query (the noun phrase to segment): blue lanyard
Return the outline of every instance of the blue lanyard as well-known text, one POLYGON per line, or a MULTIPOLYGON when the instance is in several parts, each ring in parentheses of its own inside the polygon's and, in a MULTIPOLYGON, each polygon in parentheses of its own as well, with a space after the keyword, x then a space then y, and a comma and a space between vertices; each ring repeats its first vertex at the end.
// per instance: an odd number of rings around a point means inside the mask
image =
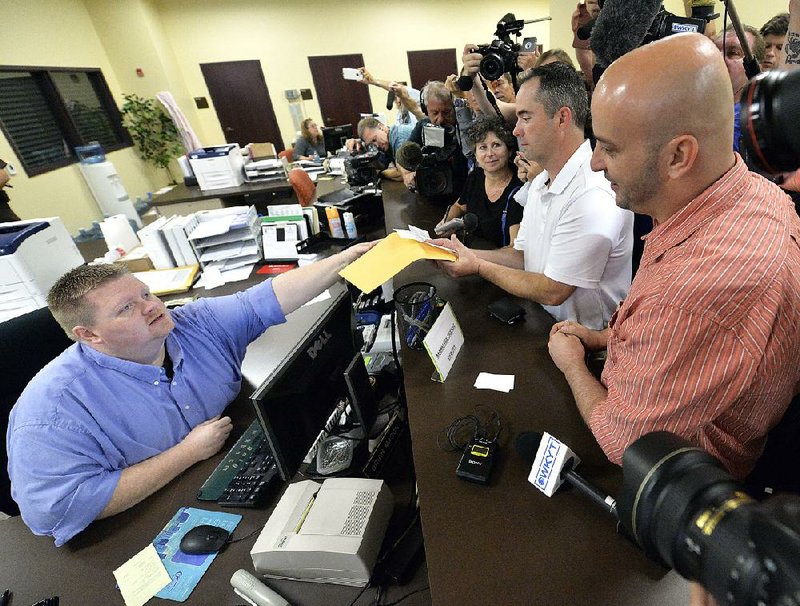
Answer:
POLYGON ((510 234, 507 234, 506 226, 507 224, 507 217, 508 207, 510 202, 513 197, 522 186, 518 186, 512 190, 507 197, 506 200, 505 206, 502 213, 501 222, 501 236, 504 247, 509 245, 510 241, 510 234))

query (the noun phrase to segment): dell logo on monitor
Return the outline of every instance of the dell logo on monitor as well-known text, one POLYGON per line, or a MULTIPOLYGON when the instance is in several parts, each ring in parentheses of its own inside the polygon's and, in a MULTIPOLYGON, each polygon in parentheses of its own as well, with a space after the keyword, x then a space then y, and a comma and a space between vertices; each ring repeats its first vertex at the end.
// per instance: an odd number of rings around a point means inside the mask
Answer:
POLYGON ((313 360, 315 360, 319 353, 324 347, 327 342, 333 337, 327 330, 324 330, 317 340, 315 340, 307 350, 308 356, 313 360))

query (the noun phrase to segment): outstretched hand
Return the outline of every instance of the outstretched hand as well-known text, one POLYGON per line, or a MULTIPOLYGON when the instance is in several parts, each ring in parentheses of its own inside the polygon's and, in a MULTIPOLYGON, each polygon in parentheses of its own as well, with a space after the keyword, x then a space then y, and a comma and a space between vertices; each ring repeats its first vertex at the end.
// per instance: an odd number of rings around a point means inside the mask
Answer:
POLYGON ((346 263, 349 264, 361 257, 364 254, 378 244, 379 240, 374 240, 376 241, 363 242, 349 247, 340 253, 343 257, 346 263))
POLYGON ((437 261, 437 265, 448 275, 452 277, 458 277, 477 274, 479 269, 480 259, 476 256, 474 252, 462 244, 454 234, 449 239, 445 238, 441 238, 430 240, 430 243, 452 250, 458 255, 456 261, 437 261))

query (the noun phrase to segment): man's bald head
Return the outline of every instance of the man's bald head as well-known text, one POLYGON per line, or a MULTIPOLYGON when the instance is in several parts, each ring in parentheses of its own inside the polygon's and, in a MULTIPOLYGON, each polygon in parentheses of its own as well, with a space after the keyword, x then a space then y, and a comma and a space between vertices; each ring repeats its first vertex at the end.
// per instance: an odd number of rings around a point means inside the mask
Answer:
POLYGON ((726 67, 715 45, 704 36, 697 34, 680 34, 646 45, 623 56, 609 66, 597 86, 592 103, 593 125, 598 141, 630 146, 638 144, 654 158, 660 154, 665 157, 652 160, 650 179, 657 179, 655 187, 669 186, 671 193, 682 196, 691 194, 690 189, 709 185, 733 165, 733 98, 726 67), (683 154, 684 165, 678 166, 681 159, 675 157, 675 151, 683 154), (677 186, 687 191, 677 192, 673 187, 677 186))
POLYGON ((628 119, 636 121, 638 128, 647 128, 649 137, 665 140, 679 134, 692 134, 705 137, 712 133, 723 133, 731 141, 723 143, 727 149, 732 149, 733 98, 726 69, 718 50, 708 38, 697 33, 671 36, 640 48, 621 57, 607 69, 597 88, 596 95, 603 102, 610 100, 622 104, 628 119))

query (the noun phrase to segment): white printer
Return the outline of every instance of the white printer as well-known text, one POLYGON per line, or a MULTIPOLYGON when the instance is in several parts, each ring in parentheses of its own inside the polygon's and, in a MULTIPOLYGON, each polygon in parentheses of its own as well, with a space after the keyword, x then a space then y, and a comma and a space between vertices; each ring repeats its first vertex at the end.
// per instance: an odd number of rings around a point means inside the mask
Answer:
POLYGON ((69 270, 83 264, 84 260, 60 218, 52 217, 27 221, 0 223, 0 322, 4 321, 45 306, 47 293, 58 278, 69 270))
POLYGON ((209 190, 234 187, 241 185, 244 181, 244 175, 243 171, 244 161, 241 150, 238 144, 229 144, 197 149, 188 154, 190 164, 201 190, 209 190))
POLYGON ((383 480, 348 478, 328 478, 321 484, 308 480, 289 485, 251 550, 251 555, 256 573, 268 577, 359 586, 365 586, 369 580, 395 503, 383 480))

